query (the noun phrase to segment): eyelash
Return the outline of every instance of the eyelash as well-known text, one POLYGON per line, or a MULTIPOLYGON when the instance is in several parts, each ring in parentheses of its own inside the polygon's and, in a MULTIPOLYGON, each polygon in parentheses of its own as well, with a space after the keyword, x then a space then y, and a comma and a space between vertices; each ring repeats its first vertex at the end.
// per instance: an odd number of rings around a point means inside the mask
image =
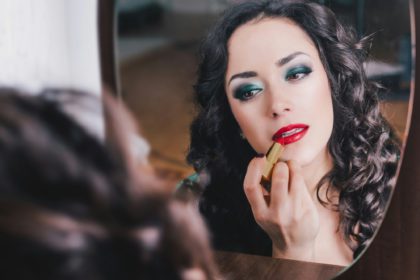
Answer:
POLYGON ((247 101, 253 98, 257 95, 262 91, 262 88, 257 87, 253 87, 249 90, 243 89, 247 87, 247 86, 235 90, 234 95, 235 98, 240 100, 241 101, 247 101))
MULTIPOLYGON (((250 85, 246 85, 234 91, 234 97, 239 100, 243 102, 245 102, 253 98, 260 93, 263 89, 258 87, 251 87, 250 85), (252 88, 250 90, 246 90, 247 86, 252 88)), ((306 66, 301 66, 290 69, 287 73, 285 77, 286 81, 291 81, 291 82, 300 80, 304 78, 312 72, 312 69, 306 66)))
POLYGON ((296 81, 300 80, 304 78, 312 72, 312 69, 308 67, 304 66, 299 66, 301 67, 296 67, 289 70, 286 75, 286 81, 296 81))

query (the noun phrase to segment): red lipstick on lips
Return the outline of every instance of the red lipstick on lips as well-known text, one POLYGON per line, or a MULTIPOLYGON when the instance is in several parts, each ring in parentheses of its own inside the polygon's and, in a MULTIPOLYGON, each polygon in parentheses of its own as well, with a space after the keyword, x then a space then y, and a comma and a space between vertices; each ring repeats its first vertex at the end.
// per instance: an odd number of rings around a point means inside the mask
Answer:
POLYGON ((272 140, 279 143, 282 145, 287 145, 298 141, 305 135, 308 130, 309 126, 304 124, 292 124, 279 129, 273 136, 272 140))
POLYGON ((261 184, 269 193, 271 189, 271 181, 272 171, 274 166, 279 159, 284 149, 285 145, 293 143, 301 139, 306 133, 309 127, 308 125, 302 124, 294 124, 286 126, 280 129, 274 134, 272 139, 275 143, 271 146, 267 154, 267 158, 266 162, 264 166, 262 177, 260 181, 261 184))

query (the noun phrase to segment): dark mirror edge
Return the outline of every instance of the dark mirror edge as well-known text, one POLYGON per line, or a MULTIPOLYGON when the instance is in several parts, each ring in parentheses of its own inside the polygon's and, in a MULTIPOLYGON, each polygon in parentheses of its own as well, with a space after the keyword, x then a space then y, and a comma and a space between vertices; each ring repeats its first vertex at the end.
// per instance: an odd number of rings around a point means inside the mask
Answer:
POLYGON ((418 144, 420 140, 420 110, 414 108, 420 108, 420 87, 414 86, 420 83, 420 57, 415 55, 416 51, 415 38, 420 38, 420 1, 409 0, 410 4, 412 42, 414 63, 414 83, 412 82, 408 117, 405 136, 407 136, 401 159, 396 185, 384 220, 376 236, 369 247, 359 260, 336 278, 339 279, 420 279, 420 246, 419 242, 420 230, 420 217, 419 213, 420 197, 419 185, 420 179, 420 165, 418 161, 420 157, 420 150, 418 144))
POLYGON ((117 36, 116 29, 116 0, 97 0, 98 18, 97 22, 98 26, 98 37, 100 58, 101 80, 103 88, 116 97, 119 96, 119 78, 117 74, 116 40, 117 36))

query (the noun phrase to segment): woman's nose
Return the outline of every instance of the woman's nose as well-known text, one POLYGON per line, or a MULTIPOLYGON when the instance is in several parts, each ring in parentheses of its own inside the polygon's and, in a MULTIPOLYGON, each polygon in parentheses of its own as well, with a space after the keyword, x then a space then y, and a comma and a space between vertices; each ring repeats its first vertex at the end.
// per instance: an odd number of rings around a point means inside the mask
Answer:
POLYGON ((267 104, 267 111, 268 109, 267 113, 269 117, 273 118, 277 118, 291 111, 292 108, 290 100, 286 97, 284 93, 277 91, 272 91, 268 93, 267 104))

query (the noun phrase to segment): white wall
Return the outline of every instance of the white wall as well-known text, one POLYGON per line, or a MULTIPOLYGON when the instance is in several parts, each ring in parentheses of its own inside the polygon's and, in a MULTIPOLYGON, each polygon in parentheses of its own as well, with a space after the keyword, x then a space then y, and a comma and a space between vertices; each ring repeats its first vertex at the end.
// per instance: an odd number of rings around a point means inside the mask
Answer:
POLYGON ((99 94, 100 88, 99 54, 98 49, 96 20, 97 16, 97 0, 1 0, 0 5, 0 85, 5 85, 22 87, 33 91, 37 91, 45 87, 73 87, 99 94))
POLYGON ((62 0, 66 5, 67 28, 69 36, 69 61, 72 84, 88 91, 99 94, 101 91, 101 85, 99 51, 97 16, 97 0, 62 0))
MULTIPOLYGON (((101 90, 97 20, 97 0, 0 0, 0 86, 12 86, 35 92, 47 87, 68 87, 90 92, 99 97, 101 90)), ((89 130, 100 137, 104 136, 104 125, 100 101, 91 112, 77 108, 69 109, 82 124, 86 125, 89 130)))

